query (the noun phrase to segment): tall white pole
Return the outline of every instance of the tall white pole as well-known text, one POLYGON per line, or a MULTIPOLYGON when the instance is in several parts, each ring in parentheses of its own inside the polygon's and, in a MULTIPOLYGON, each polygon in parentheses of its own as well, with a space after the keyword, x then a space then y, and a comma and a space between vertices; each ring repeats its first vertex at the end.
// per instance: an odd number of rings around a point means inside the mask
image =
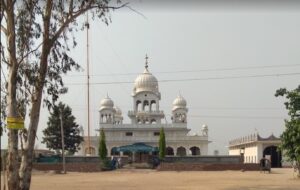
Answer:
POLYGON ((91 155, 91 151, 90 138, 90 102, 89 83, 90 76, 89 71, 89 23, 88 12, 87 14, 87 18, 85 26, 86 26, 87 30, 86 34, 87 46, 87 56, 86 54, 87 58, 87 110, 88 108, 87 112, 88 128, 88 149, 87 154, 90 155, 91 155))

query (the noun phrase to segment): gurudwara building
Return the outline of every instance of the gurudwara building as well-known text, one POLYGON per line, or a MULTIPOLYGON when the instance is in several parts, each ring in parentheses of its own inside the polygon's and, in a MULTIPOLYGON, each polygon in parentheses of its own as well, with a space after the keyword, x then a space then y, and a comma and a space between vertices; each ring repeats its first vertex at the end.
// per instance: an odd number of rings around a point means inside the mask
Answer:
MULTIPOLYGON (((113 100, 108 96, 101 100, 99 111, 99 128, 104 130, 106 138, 106 143, 108 151, 108 156, 115 155, 132 154, 141 159, 144 155, 157 154, 160 131, 162 127, 165 131, 166 141, 166 154, 172 156, 181 155, 207 155, 208 151, 208 128, 205 124, 199 129, 199 133, 197 134, 190 135, 190 129, 187 128, 188 110, 186 100, 180 95, 177 96, 173 102, 171 123, 163 122, 165 119, 164 111, 160 110, 160 106, 161 94, 160 95, 158 80, 149 72, 147 58, 146 56, 146 62, 144 72, 138 75, 134 83, 132 95, 132 110, 128 111, 128 116, 132 122, 128 124, 123 123, 123 117, 121 109, 114 105, 113 100)), ((91 147, 90 147, 92 155, 98 155, 98 146, 99 136, 93 136, 90 141, 91 147)), ((87 154, 88 146, 86 136, 81 148, 82 154, 87 154)))
POLYGON ((265 157, 265 158, 270 160, 271 162, 271 166, 274 167, 279 167, 286 166, 290 165, 282 158, 282 153, 278 150, 278 146, 279 146, 281 142, 280 138, 274 136, 273 134, 266 138, 261 137, 258 133, 256 133, 229 141, 229 155, 239 155, 243 156, 244 160, 244 163, 259 163, 261 158, 265 157))

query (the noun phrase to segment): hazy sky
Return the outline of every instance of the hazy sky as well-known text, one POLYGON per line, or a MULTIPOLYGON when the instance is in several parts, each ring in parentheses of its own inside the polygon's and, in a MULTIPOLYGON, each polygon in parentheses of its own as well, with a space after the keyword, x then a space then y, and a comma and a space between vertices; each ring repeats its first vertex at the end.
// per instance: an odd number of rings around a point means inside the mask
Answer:
MULTIPOLYGON (((149 69, 159 81, 179 79, 184 81, 166 82, 159 82, 159 89, 161 93, 160 109, 164 111, 169 123, 173 101, 180 91, 187 101, 189 110, 188 117, 188 126, 194 133, 200 133, 202 124, 207 124, 209 128, 209 138, 212 142, 209 146, 209 154, 218 149, 221 154, 227 154, 227 146, 229 140, 253 133, 257 130, 261 136, 266 137, 273 133, 277 136, 283 131, 284 127, 283 119, 288 115, 283 105, 284 99, 273 97, 277 88, 284 87, 291 89, 296 88, 300 81, 300 11, 299 4, 288 1, 280 3, 267 4, 271 1, 264 1, 260 4, 243 2, 238 4, 233 1, 208 3, 204 1, 173 4, 169 1, 165 1, 162 5, 157 2, 150 4, 143 1, 131 1, 130 6, 140 13, 125 8, 111 13, 112 23, 107 26, 98 20, 91 23, 90 36, 90 42, 91 50, 90 54, 91 86, 90 96, 91 100, 91 122, 92 134, 96 134, 94 130, 98 128, 98 112, 100 101, 108 93, 116 105, 122 109, 125 123, 129 122, 127 111, 132 109, 132 97, 133 83, 137 75, 143 71, 146 53, 149 57, 149 69), (127 84, 114 83, 121 81, 132 82, 127 84), (113 82, 114 84, 100 84, 106 82, 113 82), (279 74, 288 74, 283 76, 279 74)), ((86 129, 87 121, 86 90, 86 80, 85 71, 71 74, 65 77, 65 81, 69 89, 69 93, 60 98, 72 108, 78 123, 86 129)), ((71 52, 84 69, 86 65, 86 31, 74 34, 78 40, 78 47, 71 52)), ((43 110, 40 121, 38 140, 42 137, 41 132, 46 126, 48 115, 47 111, 43 110)), ((5 146, 6 140, 1 141, 5 146)))

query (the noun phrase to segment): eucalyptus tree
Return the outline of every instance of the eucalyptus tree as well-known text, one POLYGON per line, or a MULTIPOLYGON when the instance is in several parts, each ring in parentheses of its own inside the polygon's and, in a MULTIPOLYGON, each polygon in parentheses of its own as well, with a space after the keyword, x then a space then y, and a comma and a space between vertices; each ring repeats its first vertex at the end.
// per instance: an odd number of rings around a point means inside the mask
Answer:
POLYGON ((83 16, 88 12, 95 19, 99 19, 107 24, 110 22, 110 12, 119 8, 127 6, 119 1, 113 2, 109 0, 10 0, 0 0, 1 37, 6 44, 1 44, 1 68, 6 65, 7 74, 4 74, 6 81, 4 87, 1 91, 5 91, 4 99, 6 110, 2 115, 17 121, 16 118, 28 118, 29 122, 28 127, 18 130, 8 126, 8 156, 6 166, 7 170, 5 173, 6 178, 5 185, 8 190, 28 190, 30 187, 32 166, 33 162, 33 152, 40 115, 40 108, 42 103, 50 109, 59 96, 59 95, 68 92, 62 79, 62 75, 73 69, 78 70, 80 67, 70 55, 70 50, 77 45, 74 33, 77 31, 84 28, 85 24, 78 21, 79 17, 83 16), (18 164, 19 156, 18 152, 19 140, 21 148, 21 164, 18 164))

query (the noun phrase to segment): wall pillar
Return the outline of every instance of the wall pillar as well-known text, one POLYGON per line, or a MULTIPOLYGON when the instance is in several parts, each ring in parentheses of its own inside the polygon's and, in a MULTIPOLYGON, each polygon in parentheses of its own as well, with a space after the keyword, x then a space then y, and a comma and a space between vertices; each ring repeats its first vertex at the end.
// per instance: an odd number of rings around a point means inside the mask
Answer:
POLYGON ((262 159, 263 155, 264 148, 262 144, 257 144, 257 146, 256 144, 257 148, 256 152, 257 151, 256 161, 258 164, 261 159, 262 159))
POLYGON ((189 147, 185 147, 186 151, 186 155, 189 156, 193 155, 192 154, 191 149, 190 151, 189 147))
POLYGON ((178 155, 177 154, 177 147, 171 147, 173 148, 174 156, 178 155))

